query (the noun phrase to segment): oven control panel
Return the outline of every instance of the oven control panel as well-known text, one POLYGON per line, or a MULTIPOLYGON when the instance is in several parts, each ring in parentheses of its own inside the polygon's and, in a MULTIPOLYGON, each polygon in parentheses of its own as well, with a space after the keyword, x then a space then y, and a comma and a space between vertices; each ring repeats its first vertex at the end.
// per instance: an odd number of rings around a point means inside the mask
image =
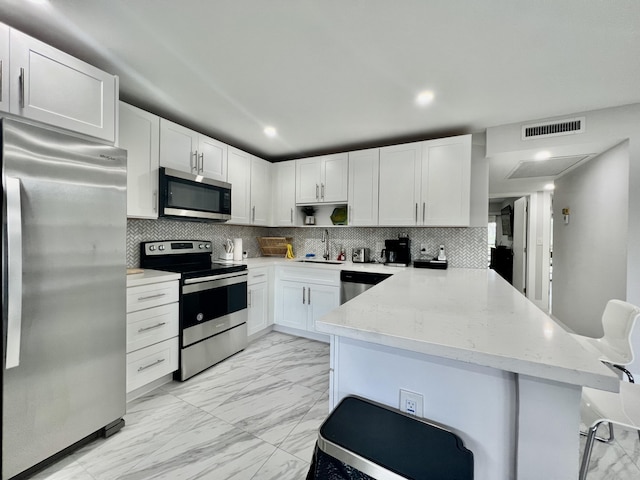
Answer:
POLYGON ((144 255, 150 256, 157 255, 184 254, 187 253, 211 253, 212 249, 211 242, 203 240, 174 240, 172 241, 163 241, 145 242, 143 243, 144 255))

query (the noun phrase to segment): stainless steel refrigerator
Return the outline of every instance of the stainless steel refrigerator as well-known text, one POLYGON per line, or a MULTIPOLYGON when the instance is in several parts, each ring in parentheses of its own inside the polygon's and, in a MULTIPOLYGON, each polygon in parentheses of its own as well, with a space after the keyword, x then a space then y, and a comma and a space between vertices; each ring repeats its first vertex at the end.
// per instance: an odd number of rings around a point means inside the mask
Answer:
POLYGON ((125 411, 126 359, 126 151, 12 118, 4 118, 0 120, 2 185, 2 290, 3 327, 2 412, 2 479, 11 478, 39 464, 89 436, 116 431, 122 426, 125 411))

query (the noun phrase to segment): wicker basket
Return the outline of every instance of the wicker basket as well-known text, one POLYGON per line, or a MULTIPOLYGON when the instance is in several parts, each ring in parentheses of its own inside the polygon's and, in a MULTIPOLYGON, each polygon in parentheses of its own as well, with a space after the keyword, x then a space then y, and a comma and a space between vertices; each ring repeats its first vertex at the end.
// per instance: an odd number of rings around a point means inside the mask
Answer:
POLYGON ((292 237, 257 237, 262 255, 265 256, 272 256, 285 257, 287 250, 287 244, 292 244, 292 237))

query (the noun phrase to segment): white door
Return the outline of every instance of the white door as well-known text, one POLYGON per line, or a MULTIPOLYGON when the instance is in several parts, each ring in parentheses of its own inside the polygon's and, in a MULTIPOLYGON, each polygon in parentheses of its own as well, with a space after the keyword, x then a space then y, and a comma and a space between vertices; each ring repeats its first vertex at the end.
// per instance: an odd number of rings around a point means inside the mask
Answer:
POLYGON ((158 219, 158 183, 160 120, 158 116, 124 103, 120 102, 119 121, 119 146, 127 150, 127 216, 129 217, 158 219))
POLYGON ((271 163, 256 157, 251 156, 250 176, 251 180, 251 223, 255 225, 261 225, 265 226, 269 225, 271 208, 271 177, 270 173, 271 163))
POLYGON ((9 68, 10 50, 9 46, 10 28, 6 25, 0 23, 0 111, 9 112, 10 108, 9 101, 9 68))
POLYGON ((296 203, 301 204, 317 203, 320 202, 320 187, 322 175, 322 158, 309 158, 296 160, 296 203))
POLYGON ((512 245, 513 253, 513 286, 522 293, 526 295, 527 279, 527 226, 528 222, 527 217, 528 213, 527 208, 528 201, 527 197, 523 197, 515 201, 514 208, 513 235, 513 241, 512 245))
POLYGON ((268 295, 267 282, 250 285, 248 291, 248 309, 247 334, 250 335, 257 333, 267 327, 268 317, 268 295))
POLYGON ((378 200, 379 178, 379 149, 370 149, 349 153, 349 174, 348 203, 349 208, 348 213, 348 224, 354 226, 374 226, 378 224, 378 200))
POLYGON ((330 286, 311 284, 307 284, 307 302, 310 312, 308 318, 307 331, 316 332, 315 321, 340 305, 340 288, 336 286, 330 286))
POLYGON ((348 196, 348 153, 329 155, 323 158, 323 172, 320 190, 321 201, 327 203, 347 202, 348 196))
POLYGON ((422 169, 421 202, 419 206, 419 224, 430 226, 468 226, 470 221, 470 182, 471 160, 471 135, 466 135, 423 142, 422 169))
POLYGON ((115 142, 115 120, 117 104, 117 82, 115 77, 63 52, 43 43, 16 30, 10 29, 10 36, 10 93, 10 109, 11 113, 110 141, 115 142))
POLYGON ((227 168, 228 182, 232 185, 231 192, 231 197, 232 217, 230 222, 238 224, 245 224, 249 225, 251 222, 250 185, 251 163, 251 158, 250 154, 229 146, 228 153, 228 164, 227 168))
POLYGON ((190 129, 161 118, 160 123, 160 165, 164 167, 175 169, 184 172, 195 174, 197 173, 197 161, 195 154, 198 144, 198 134, 190 129))
POLYGON ((278 285, 278 314, 276 318, 276 323, 286 326, 303 330, 307 330, 307 318, 308 314, 307 299, 307 287, 304 283, 281 280, 278 285))
POLYGON ((296 212, 295 203, 296 165, 295 161, 278 162, 273 165, 273 175, 274 220, 275 226, 295 226, 296 212))
POLYGON ((417 224, 418 214, 418 205, 420 190, 420 181, 422 146, 422 142, 406 144, 380 148, 379 221, 379 226, 413 226, 417 224))
POLYGON ((227 182, 227 145, 217 140, 199 134, 198 150, 199 172, 203 177, 227 182))

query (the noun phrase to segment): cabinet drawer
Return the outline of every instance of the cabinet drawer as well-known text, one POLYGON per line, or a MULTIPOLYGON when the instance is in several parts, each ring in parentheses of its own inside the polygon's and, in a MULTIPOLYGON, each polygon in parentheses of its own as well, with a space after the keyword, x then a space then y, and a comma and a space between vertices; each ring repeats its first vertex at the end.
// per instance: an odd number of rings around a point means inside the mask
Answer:
POLYGON ((179 331, 179 305, 178 302, 138 311, 127 314, 127 353, 132 352, 178 335, 179 331))
POLYGON ((143 349, 127 354, 127 393, 136 389, 178 369, 178 338, 174 337, 143 349))
POLYGON ((178 301, 178 281, 157 283, 127 288, 127 313, 178 301))
POLYGON ((256 268, 249 269, 248 276, 248 285, 265 282, 268 280, 268 267, 260 267, 256 268))
POLYGON ((310 283, 333 286, 339 286, 340 282, 340 271, 331 269, 308 267, 278 267, 278 278, 282 280, 310 283))

